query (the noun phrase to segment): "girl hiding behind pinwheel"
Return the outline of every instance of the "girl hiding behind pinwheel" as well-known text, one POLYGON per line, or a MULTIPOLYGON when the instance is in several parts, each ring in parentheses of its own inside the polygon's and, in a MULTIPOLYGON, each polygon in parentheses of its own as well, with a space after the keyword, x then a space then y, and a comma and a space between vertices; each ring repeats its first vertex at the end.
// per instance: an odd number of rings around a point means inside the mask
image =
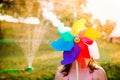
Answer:
POLYGON ((94 59, 99 59, 99 53, 96 41, 94 40, 102 35, 100 33, 91 27, 85 27, 86 20, 83 18, 75 22, 74 23, 72 27, 73 28, 65 27, 58 27, 58 32, 60 36, 60 38, 56 41, 50 43, 50 44, 54 49, 59 51, 63 51, 63 60, 61 62, 62 66, 60 67, 56 73, 55 78, 55 80, 107 80, 105 72, 103 68, 99 66, 95 63, 94 59))

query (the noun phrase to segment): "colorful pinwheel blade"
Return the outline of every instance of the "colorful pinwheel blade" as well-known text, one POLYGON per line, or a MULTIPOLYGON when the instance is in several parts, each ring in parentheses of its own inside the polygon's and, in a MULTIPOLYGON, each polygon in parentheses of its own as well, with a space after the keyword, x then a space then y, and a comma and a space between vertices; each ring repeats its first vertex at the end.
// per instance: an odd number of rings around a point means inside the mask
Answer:
POLYGON ((101 37, 101 33, 94 29, 90 27, 85 31, 84 36, 85 37, 89 38, 93 40, 94 40, 101 37))
POLYGON ((81 40, 81 42, 85 43, 83 44, 87 44, 91 45, 93 42, 94 41, 90 39, 85 37, 82 37, 81 40))
POLYGON ((85 62, 85 66, 83 66, 83 68, 87 67, 90 61, 90 58, 84 58, 85 62))
POLYGON ((98 47, 96 42, 95 41, 91 44, 93 45, 88 45, 89 53, 90 51, 90 56, 94 58, 95 59, 99 59, 100 57, 98 47))
POLYGON ((82 69, 83 68, 87 67, 86 66, 85 60, 83 56, 81 55, 80 54, 78 59, 77 57, 77 61, 81 64, 82 69))
POLYGON ((63 33, 58 32, 62 38, 66 41, 72 41, 74 39, 74 35, 73 37, 70 31, 68 31, 63 33))
POLYGON ((61 61, 61 65, 62 64, 64 65, 69 64, 75 61, 77 57, 80 52, 80 49, 78 45, 76 44, 75 44, 71 51, 64 51, 63 56, 64 59, 61 61))
POLYGON ((71 28, 69 27, 64 27, 64 25, 60 25, 62 26, 58 27, 58 31, 59 33, 63 33, 66 32, 71 31, 71 28))
POLYGON ((74 22, 72 27, 71 32, 74 36, 78 36, 79 32, 82 30, 86 29, 85 25, 86 21, 86 19, 85 18, 81 18, 81 19, 75 22, 74 22))
POLYGON ((82 30, 78 33, 80 34, 78 35, 80 38, 83 37, 84 34, 86 30, 82 30))
POLYGON ((77 61, 81 63, 83 69, 84 68, 87 66, 86 63, 85 58, 89 59, 90 58, 90 54, 88 48, 89 47, 85 44, 90 44, 88 45, 92 44, 93 41, 87 38, 83 38, 85 37, 81 38, 81 40, 79 44, 78 44, 80 48, 81 52, 80 50, 80 53, 77 58, 77 61))
POLYGON ((50 43, 51 46, 55 49, 59 51, 69 51, 73 48, 74 44, 74 42, 72 41, 64 41, 64 39, 62 38, 58 39, 57 41, 53 42, 50 43))

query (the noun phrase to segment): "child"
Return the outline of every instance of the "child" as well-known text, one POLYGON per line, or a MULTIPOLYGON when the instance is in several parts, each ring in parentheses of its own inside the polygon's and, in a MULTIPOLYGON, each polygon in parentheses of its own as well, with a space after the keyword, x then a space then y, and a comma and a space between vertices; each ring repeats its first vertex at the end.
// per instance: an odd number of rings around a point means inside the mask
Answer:
POLYGON ((87 28, 88 27, 85 27, 86 20, 83 18, 75 22, 74 23, 71 30, 66 27, 59 28, 58 31, 61 37, 56 41, 50 43, 51 46, 55 49, 59 51, 63 51, 63 60, 61 62, 62 66, 63 65, 65 66, 60 67, 56 73, 55 78, 55 80, 107 80, 106 77, 105 71, 100 66, 96 65, 95 61, 92 59, 99 59, 99 53, 98 49, 97 44, 95 41, 96 38, 101 37, 101 34, 97 31, 91 27, 87 28), (67 31, 64 31, 65 30, 67 31))
MULTIPOLYGON (((78 65, 79 67, 78 72, 79 80, 107 80, 106 75, 106 74, 103 68, 97 65, 93 59, 92 57, 91 60, 89 62, 87 67, 85 68, 81 68, 81 66, 79 62, 78 65)), ((56 73, 55 78, 55 80, 77 80, 76 77, 77 79, 76 74, 76 65, 74 61, 72 64, 65 65, 60 67, 56 73)))

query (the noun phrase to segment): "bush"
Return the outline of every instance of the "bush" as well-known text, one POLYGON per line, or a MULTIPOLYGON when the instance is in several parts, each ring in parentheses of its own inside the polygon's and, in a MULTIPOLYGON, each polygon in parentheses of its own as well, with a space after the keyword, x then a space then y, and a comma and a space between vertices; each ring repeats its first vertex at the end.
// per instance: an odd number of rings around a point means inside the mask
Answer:
POLYGON ((104 69, 106 72, 106 73, 108 80, 120 80, 120 75, 119 77, 120 71, 120 63, 115 63, 109 62, 105 64, 102 63, 101 65, 104 69))

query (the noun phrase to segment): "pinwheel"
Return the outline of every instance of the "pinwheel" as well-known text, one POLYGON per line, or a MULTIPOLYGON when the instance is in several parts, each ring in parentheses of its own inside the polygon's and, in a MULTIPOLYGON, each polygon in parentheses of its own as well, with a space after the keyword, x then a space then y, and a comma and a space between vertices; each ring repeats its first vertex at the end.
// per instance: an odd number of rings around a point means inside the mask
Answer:
POLYGON ((95 41, 95 39, 101 37, 101 34, 97 31, 91 27, 85 27, 86 20, 83 18, 79 20, 75 22, 74 21, 72 28, 68 27, 63 27, 65 26, 59 27, 58 28, 58 32, 60 36, 60 38, 56 41, 51 42, 50 44, 54 49, 59 51, 63 51, 63 61, 62 59, 61 64, 66 65, 66 64, 70 64, 74 62, 76 60, 81 63, 83 69, 84 68, 88 65, 87 64, 91 57, 96 58, 94 59, 98 59, 99 58, 99 54, 97 45, 95 41))

